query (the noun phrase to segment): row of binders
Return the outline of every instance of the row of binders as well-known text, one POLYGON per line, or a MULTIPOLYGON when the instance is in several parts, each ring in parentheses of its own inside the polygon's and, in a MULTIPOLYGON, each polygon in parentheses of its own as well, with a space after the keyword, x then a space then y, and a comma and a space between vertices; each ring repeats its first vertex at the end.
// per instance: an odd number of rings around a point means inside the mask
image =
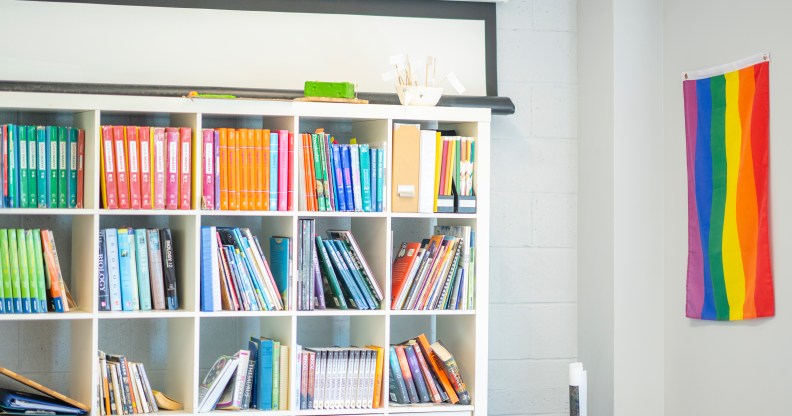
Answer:
POLYGON ((364 348, 351 347, 343 348, 338 347, 326 348, 302 348, 297 345, 298 353, 297 389, 299 393, 300 409, 330 410, 379 408, 382 382, 384 351, 382 347, 369 345, 364 348))
POLYGON ((301 210, 316 211, 384 212, 385 181, 384 177, 386 157, 384 149, 374 148, 367 144, 340 144, 335 142, 334 138, 320 130, 313 134, 301 134, 303 168, 300 172, 301 196, 301 210))
POLYGON ((203 380, 199 388, 199 403, 198 412, 207 412, 214 409, 227 410, 243 410, 247 409, 270 410, 286 410, 288 407, 290 348, 272 339, 251 337, 248 343, 248 349, 240 350, 232 356, 222 356, 217 359, 203 380))
POLYGON ((187 127, 176 128, 125 126, 106 126, 101 127, 101 198, 103 207, 110 209, 151 209, 186 210, 191 209, 192 140, 192 130, 187 127))
POLYGON ((229 310, 234 311, 258 311, 283 310, 288 308, 288 295, 290 239, 286 237, 270 237, 270 256, 272 263, 270 267, 259 240, 246 228, 203 226, 201 230, 201 311, 229 310))
POLYGON ((84 196, 83 190, 84 176, 85 130, 61 126, 40 126, 7 124, 0 126, 0 182, 2 186, 2 198, 0 198, 0 207, 9 208, 82 208, 84 196))
POLYGON ((100 230, 99 239, 98 270, 98 302, 100 311, 165 310, 175 310, 179 308, 176 277, 174 240, 170 229, 153 229, 110 228, 100 230))
POLYGON ((49 311, 60 312, 67 312, 76 306, 66 287, 60 265, 52 231, 35 229, 0 229, 0 271, 1 275, 0 290, 0 313, 45 313, 49 311))
POLYGON ((474 308, 475 268, 475 233, 470 226, 435 226, 433 236, 420 242, 403 242, 396 254, 392 269, 392 293, 391 308, 395 310, 469 310, 474 308))
POLYGON ((393 162, 392 211, 409 213, 416 212, 426 213, 445 212, 475 213, 476 209, 474 188, 476 159, 476 138, 460 136, 454 131, 421 130, 418 124, 395 124, 393 135, 393 162))
POLYGON ((100 415, 120 415, 152 413, 159 411, 148 377, 142 363, 130 362, 124 355, 109 355, 99 350, 100 392, 100 415))
POLYGON ((202 195, 201 208, 208 210, 236 210, 281 211, 293 210, 294 195, 292 182, 293 172, 294 134, 286 130, 244 129, 204 129, 202 139, 203 150, 202 195))
POLYGON ((328 238, 324 239, 316 234, 314 219, 301 219, 299 223, 300 243, 298 250, 297 306, 298 310, 324 309, 328 306, 339 309, 379 309, 383 298, 383 294, 353 234, 349 230, 327 231, 328 238))
POLYGON ((401 344, 391 346, 389 358, 390 368, 389 393, 390 401, 399 404, 432 403, 445 403, 467 405, 471 403, 470 395, 466 385, 463 380, 458 366, 453 356, 439 340, 430 345, 425 335, 422 334, 401 344))

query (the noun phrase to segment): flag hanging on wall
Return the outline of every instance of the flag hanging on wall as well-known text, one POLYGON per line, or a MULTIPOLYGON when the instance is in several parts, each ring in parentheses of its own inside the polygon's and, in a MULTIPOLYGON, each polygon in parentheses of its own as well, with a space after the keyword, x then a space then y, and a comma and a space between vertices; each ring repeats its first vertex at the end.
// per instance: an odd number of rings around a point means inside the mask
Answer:
POLYGON ((684 74, 683 84, 687 151, 688 195, 688 259, 686 317, 708 320, 739 320, 773 316, 775 311, 768 224, 769 66, 769 54, 763 54, 716 68, 684 74))

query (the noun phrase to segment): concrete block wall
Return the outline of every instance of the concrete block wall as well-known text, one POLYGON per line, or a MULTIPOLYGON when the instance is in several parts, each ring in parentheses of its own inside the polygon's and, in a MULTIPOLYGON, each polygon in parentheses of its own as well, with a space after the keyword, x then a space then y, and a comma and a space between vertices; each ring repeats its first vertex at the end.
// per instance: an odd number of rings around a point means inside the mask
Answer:
POLYGON ((489 415, 568 415, 568 363, 576 360, 577 352, 577 55, 576 49, 577 0, 510 0, 497 5, 499 94, 512 98, 518 110, 512 116, 494 116, 492 124, 493 160, 490 306, 489 415))

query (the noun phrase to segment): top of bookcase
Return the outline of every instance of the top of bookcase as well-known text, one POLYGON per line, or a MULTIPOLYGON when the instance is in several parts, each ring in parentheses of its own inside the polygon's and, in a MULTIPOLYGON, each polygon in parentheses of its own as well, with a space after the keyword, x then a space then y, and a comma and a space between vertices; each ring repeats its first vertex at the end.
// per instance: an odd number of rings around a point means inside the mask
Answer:
POLYGON ((394 105, 366 104, 317 103, 271 100, 241 99, 201 99, 173 97, 125 96, 117 95, 94 95, 20 92, 0 92, 0 109, 19 111, 54 111, 79 112, 96 110, 114 112, 169 113, 200 113, 222 115, 297 116, 301 117, 357 119, 362 120, 381 119, 450 122, 490 122, 492 110, 484 108, 434 107, 415 107, 394 105))

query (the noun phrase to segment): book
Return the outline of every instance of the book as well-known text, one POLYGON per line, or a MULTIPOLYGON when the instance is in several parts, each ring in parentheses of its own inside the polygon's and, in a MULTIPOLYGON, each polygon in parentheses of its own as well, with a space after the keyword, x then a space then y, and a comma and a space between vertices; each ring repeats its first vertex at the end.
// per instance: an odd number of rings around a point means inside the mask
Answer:
POLYGON ((24 208, 28 208, 29 200, 28 190, 29 182, 28 178, 29 172, 28 166, 29 162, 28 149, 28 130, 27 126, 20 125, 18 128, 17 142, 15 145, 18 151, 17 155, 18 165, 19 201, 19 207, 24 208))
POLYGON ((286 130, 278 130, 278 193, 277 197, 278 203, 277 210, 282 211, 286 211, 288 206, 289 170, 289 132, 286 130))
POLYGON ((179 309, 178 296, 176 284, 176 268, 174 256, 175 254, 173 237, 170 229, 166 228, 159 231, 162 255, 162 266, 165 297, 167 309, 171 310, 175 310, 179 309))
MULTIPOLYGON (((130 209, 129 186, 129 182, 127 165, 126 142, 125 132, 123 126, 112 126, 113 134, 113 140, 115 160, 115 164, 117 178, 118 204, 118 208, 123 209, 130 209)), ((60 189, 65 183, 58 182, 58 189, 59 195, 66 191, 60 189)), ((62 165, 59 162, 59 173, 62 165)), ((59 136, 59 144, 61 140, 59 136)), ((65 162, 63 166, 65 169, 65 162)))
POLYGON ((429 394, 429 390, 425 380, 419 363, 414 350, 410 344, 402 346, 410 372, 416 388, 418 395, 419 402, 429 402, 432 400, 429 394))
POLYGON ((287 177, 288 188, 287 197, 287 205, 286 209, 293 212, 294 208, 295 192, 293 182, 294 173, 295 169, 294 164, 294 152, 295 142, 294 133, 288 131, 288 154, 287 158, 288 162, 287 177))
POLYGON ((379 408, 381 399, 383 365, 384 351, 382 347, 369 345, 365 347, 374 350, 375 354, 375 369, 372 395, 373 395, 371 408, 379 408))
POLYGON ((289 282, 290 237, 279 237, 275 236, 270 238, 270 253, 272 266, 271 271, 273 276, 283 303, 288 308, 289 290, 288 292, 289 282))
POLYGON ((269 163, 269 211, 278 211, 278 196, 279 182, 278 178, 280 157, 279 156, 279 133, 272 131, 270 132, 269 163))
POLYGON ((220 310, 221 305, 220 298, 219 263, 217 254, 215 236, 216 232, 216 227, 212 226, 201 226, 201 311, 215 311, 220 310))
POLYGON ((238 362, 236 358, 229 356, 221 356, 215 362, 203 380, 199 387, 199 399, 198 412, 207 412, 212 410, 217 403, 223 390, 236 370, 238 362))
POLYGON ((419 170, 418 175, 419 179, 418 192, 418 212, 425 213, 431 213, 435 212, 435 200, 436 196, 435 187, 435 182, 436 140, 437 132, 432 130, 421 130, 419 141, 419 170))
POLYGON ((39 287, 45 287, 45 282, 43 282, 43 273, 41 276, 42 282, 40 284, 36 266, 36 262, 35 249, 33 237, 33 230, 23 230, 22 235, 26 253, 26 266, 29 282, 29 288, 31 308, 31 313, 41 313, 46 310, 46 293, 42 292, 40 296, 39 292, 39 287), (44 300, 45 309, 42 311, 40 308, 42 304, 42 297, 44 300))
POLYGON ((120 269, 118 239, 118 233, 117 229, 107 229, 100 231, 104 235, 105 251, 107 255, 107 269, 109 292, 110 310, 114 311, 118 311, 122 310, 121 284, 120 269))
POLYGON ((351 170, 352 186, 354 194, 354 211, 363 211, 362 189, 360 159, 360 150, 359 145, 349 145, 351 161, 350 164, 351 170))
MULTIPOLYGON (((48 147, 46 141, 48 127, 38 125, 36 133, 36 142, 37 146, 36 151, 36 193, 37 197, 35 206, 39 208, 44 208, 48 207, 48 181, 47 168, 48 164, 47 151, 48 147)), ((3 176, 3 183, 6 183, 4 174, 3 176)), ((5 156, 5 147, 3 151, 5 156)))
POLYGON ((167 163, 165 167, 166 171, 165 180, 165 209, 173 210, 179 208, 179 198, 180 176, 179 168, 180 156, 180 132, 178 128, 170 128, 165 128, 165 139, 166 157, 167 163))
POLYGON ((453 356, 439 340, 431 345, 433 352, 435 353, 436 361, 442 365, 444 372, 450 381, 459 399, 459 403, 463 405, 467 405, 471 403, 470 395, 463 380, 458 366, 453 356))
MULTIPOLYGON (((84 198, 85 154, 85 130, 81 129, 78 129, 77 144, 77 169, 76 192, 76 197, 75 208, 84 208, 84 198)), ((37 158, 41 159, 45 153, 40 151, 37 158)), ((41 202, 41 189, 39 189, 39 202, 41 202)), ((41 162, 39 167, 41 170, 41 162)))
POLYGON ((219 166, 220 174, 220 192, 219 196, 220 202, 220 210, 229 210, 229 182, 230 178, 228 166, 229 162, 228 153, 229 155, 228 142, 228 130, 222 128, 217 130, 217 134, 219 141, 219 154, 220 158, 219 160, 220 168, 219 166))
POLYGON ((163 310, 167 308, 165 300, 165 286, 162 251, 160 244, 160 232, 156 229, 148 229, 146 232, 146 240, 148 244, 149 276, 149 281, 151 288, 151 299, 155 310, 163 310))
POLYGON ((411 403, 403 375, 394 346, 391 346, 389 356, 390 371, 389 372, 389 395, 390 401, 400 404, 407 404, 411 403))
MULTIPOLYGON (((37 126, 27 126, 28 131, 27 135, 28 155, 28 208, 38 208, 38 174, 37 176, 38 171, 37 167, 38 163, 38 142, 38 130, 37 126)), ((75 150, 76 152, 76 147, 77 129, 70 129, 74 136, 75 150)), ((70 203, 69 207, 73 208, 76 206, 70 203)), ((76 170, 75 173, 74 171, 76 180, 76 170)), ((74 199, 76 200, 76 194, 74 199)))
POLYGON ((37 276, 38 285, 39 307, 40 312, 45 313, 48 311, 47 284, 46 276, 44 266, 44 259, 41 238, 41 230, 36 229, 32 231, 35 266, 35 272, 37 276))
POLYGON ((133 259, 131 257, 131 241, 128 237, 127 229, 123 228, 117 230, 119 267, 120 278, 121 298, 122 310, 129 311, 139 309, 138 293, 132 280, 137 280, 137 276, 133 276, 131 272, 133 259), (135 307, 136 302, 138 307, 135 307))
POLYGON ((187 210, 191 209, 191 188, 192 166, 192 155, 191 150, 192 136, 192 132, 191 128, 183 127, 179 129, 180 156, 179 165, 179 176, 180 180, 179 191, 179 209, 187 210))
POLYGON ((138 127, 134 126, 126 126, 127 148, 128 159, 129 181, 130 209, 141 209, 142 205, 141 194, 141 189, 140 154, 141 143, 138 134, 138 127))
POLYGON ((229 410, 243 410, 243 403, 248 365, 250 358, 250 351, 242 349, 238 351, 234 356, 237 360, 237 366, 236 370, 227 384, 216 405, 216 409, 229 410))
POLYGON ((160 127, 153 127, 153 134, 151 138, 152 142, 153 173, 152 186, 152 209, 166 209, 166 181, 167 169, 166 165, 169 164, 165 134, 165 129, 160 127))
POLYGON ((362 205, 362 211, 367 212, 372 212, 371 183, 371 159, 369 145, 365 144, 361 144, 359 147, 360 169, 361 195, 362 205))
POLYGON ((215 175, 214 168, 215 161, 214 146, 214 135, 215 131, 211 129, 204 129, 202 137, 203 141, 202 154, 202 162, 203 169, 202 176, 203 182, 202 193, 201 208, 205 210, 215 210, 214 179, 215 175))
POLYGON ((84 404, 36 382, 31 379, 16 373, 6 368, 0 367, 0 374, 1 374, 13 380, 26 386, 63 402, 86 412, 90 411, 90 407, 84 404))
POLYGON ((452 404, 460 403, 460 399, 457 395, 456 391, 452 385, 444 369, 442 361, 438 358, 429 342, 424 334, 420 334, 415 339, 419 346, 421 351, 424 356, 425 360, 440 383, 443 389, 448 396, 448 401, 452 404))
MULTIPOLYGON (((101 179, 103 208, 114 209, 118 208, 117 190, 115 164, 115 158, 113 130, 111 126, 101 126, 102 135, 101 156, 102 163, 100 163, 101 169, 101 179)), ((48 165, 48 171, 52 170, 54 164, 57 173, 57 145, 54 153, 51 145, 47 146, 50 163, 48 165), (54 159, 55 163, 51 163, 54 159)), ((57 188, 57 181, 49 180, 50 186, 57 188)), ((49 196, 53 194, 57 195, 57 189, 49 192, 49 196)), ((46 137, 48 142, 52 143, 51 134, 46 137)), ((49 203, 52 207, 52 196, 49 203)))
POLYGON ((99 248, 98 259, 98 311, 111 311, 108 271, 106 258, 107 256, 107 250, 105 244, 105 231, 100 231, 98 243, 99 248))
POLYGON ((214 161, 213 165, 214 173, 214 204, 212 209, 219 210, 220 208, 220 152, 220 148, 219 131, 215 130, 213 144, 214 142, 214 161))
POLYGON ((150 273, 148 257, 148 243, 145 229, 129 229, 133 232, 134 244, 134 256, 136 263, 137 277, 139 294, 140 306, 141 310, 152 310, 152 302, 150 280, 150 273))

